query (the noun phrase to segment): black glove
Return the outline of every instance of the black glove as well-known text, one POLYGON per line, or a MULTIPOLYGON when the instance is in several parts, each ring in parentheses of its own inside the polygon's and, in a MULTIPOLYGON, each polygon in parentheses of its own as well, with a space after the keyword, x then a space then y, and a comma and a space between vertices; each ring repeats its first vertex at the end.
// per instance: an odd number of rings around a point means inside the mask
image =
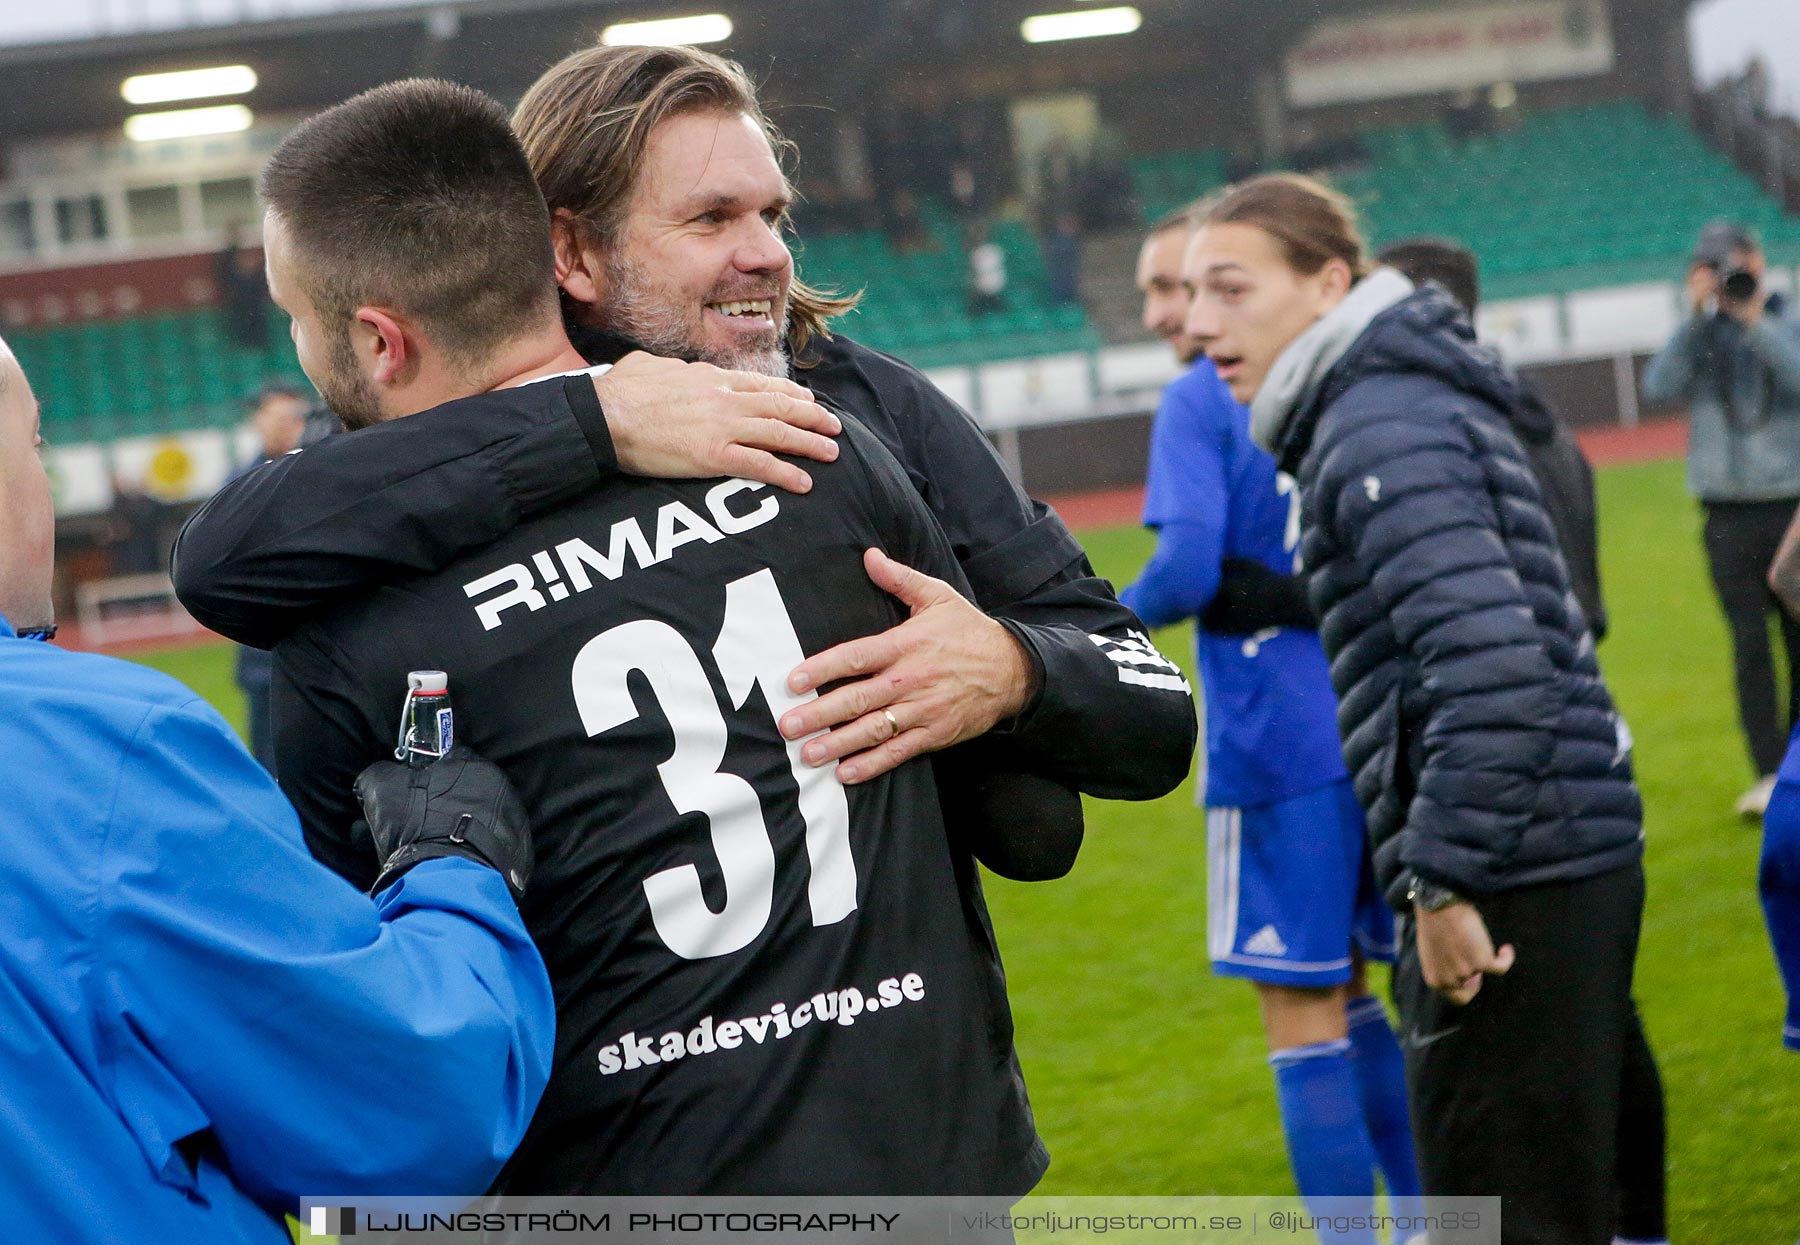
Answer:
POLYGON ((1215 635, 1250 635, 1270 627, 1317 629, 1300 577, 1280 573, 1253 559, 1229 557, 1222 560, 1220 584, 1214 598, 1200 618, 1201 627, 1215 635))
POLYGON ((394 761, 379 761, 364 769, 353 784, 382 868, 371 895, 392 884, 412 866, 426 859, 455 856, 491 866, 506 880, 516 902, 522 897, 533 868, 533 847, 528 818, 519 797, 502 770, 459 743, 431 765, 416 768, 394 761))
POLYGON ((1052 779, 993 764, 993 752, 974 741, 938 754, 933 761, 950 842, 967 851, 995 874, 1016 881, 1046 881, 1064 877, 1072 869, 1084 837, 1084 815, 1079 793, 1052 779))

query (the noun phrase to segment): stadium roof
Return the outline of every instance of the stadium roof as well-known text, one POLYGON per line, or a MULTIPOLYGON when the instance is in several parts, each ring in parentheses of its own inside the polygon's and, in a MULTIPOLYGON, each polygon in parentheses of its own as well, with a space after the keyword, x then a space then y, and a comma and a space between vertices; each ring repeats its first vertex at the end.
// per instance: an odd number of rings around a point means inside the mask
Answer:
MULTIPOLYGON (((58 41, 0 43, 0 131, 6 140, 115 130, 134 109, 120 97, 125 77, 242 61, 254 65, 259 81, 246 101, 260 112, 311 111, 380 82, 415 75, 446 76, 499 92, 530 83, 540 71, 621 12, 621 0, 383 0, 223 0, 252 18, 154 29, 142 28, 58 41)), ((178 0, 188 11, 220 13, 221 0, 203 8, 192 0, 178 0)), ((173 0, 139 0, 152 5, 173 0)))
MULTIPOLYGON (((1030 56, 1018 35, 1023 16, 1078 5, 1068 0, 804 0, 65 0, 62 4, 0 4, 0 142, 117 131, 134 108, 120 99, 121 82, 129 76, 244 62, 256 69, 257 87, 245 100, 259 115, 310 112, 384 81, 416 75, 448 76, 510 99, 561 56, 595 38, 609 22, 711 10, 731 14, 738 28, 722 49, 770 80, 816 84, 836 98, 875 93, 914 65, 938 69, 960 55, 985 65, 1030 56)), ((1232 48, 1239 59, 1262 60, 1323 15, 1385 7, 1392 0, 1133 0, 1146 19, 1137 47, 1154 60, 1181 55, 1182 47, 1232 48)), ((1625 8, 1652 0, 1613 0, 1625 8)))
POLYGON ((58 5, 12 5, 0 10, 0 46, 132 36, 148 33, 323 15, 345 11, 411 7, 431 3, 435 0, 216 0, 210 4, 196 4, 194 0, 138 0, 126 7, 113 0, 72 0, 58 5))

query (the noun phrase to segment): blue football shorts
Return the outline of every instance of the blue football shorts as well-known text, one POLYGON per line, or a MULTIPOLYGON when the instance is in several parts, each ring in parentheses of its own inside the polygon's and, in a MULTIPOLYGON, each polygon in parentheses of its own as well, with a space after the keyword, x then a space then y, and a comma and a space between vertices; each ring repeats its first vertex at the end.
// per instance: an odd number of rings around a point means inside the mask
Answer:
POLYGON ((1253 807, 1208 809, 1208 950, 1215 973, 1279 985, 1326 988, 1351 979, 1353 946, 1365 958, 1391 962, 1395 953, 1395 917, 1373 881, 1363 816, 1348 778, 1280 802, 1253 807))

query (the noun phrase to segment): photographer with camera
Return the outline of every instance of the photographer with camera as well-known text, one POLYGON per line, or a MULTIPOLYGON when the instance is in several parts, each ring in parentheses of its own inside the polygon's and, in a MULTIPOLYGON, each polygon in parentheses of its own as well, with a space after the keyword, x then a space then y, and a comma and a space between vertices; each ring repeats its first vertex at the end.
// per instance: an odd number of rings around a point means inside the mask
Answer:
POLYGON ((1779 617, 1790 670, 1800 669, 1800 624, 1782 613, 1765 580, 1782 536, 1800 498, 1800 325, 1789 313, 1786 299, 1764 284, 1765 260, 1756 234, 1741 225, 1715 221, 1701 232, 1685 286, 1691 313, 1644 371, 1643 394, 1650 403, 1686 402, 1690 412, 1688 483, 1705 508, 1704 542, 1712 578, 1732 636, 1740 717, 1759 780, 1736 802, 1739 815, 1760 819, 1773 789, 1786 738, 1800 705, 1791 679, 1784 714, 1779 710, 1768 622, 1771 612, 1779 617))

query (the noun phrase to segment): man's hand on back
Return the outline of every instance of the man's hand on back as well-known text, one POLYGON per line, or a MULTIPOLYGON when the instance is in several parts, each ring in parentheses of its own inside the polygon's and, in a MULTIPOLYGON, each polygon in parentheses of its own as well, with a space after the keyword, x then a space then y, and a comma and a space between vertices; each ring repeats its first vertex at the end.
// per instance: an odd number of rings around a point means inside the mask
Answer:
POLYGON ((832 437, 842 430, 840 421, 804 388, 785 379, 721 369, 705 363, 686 363, 634 351, 594 381, 621 470, 631 475, 662 478, 744 477, 802 494, 811 488, 811 477, 799 467, 775 457, 779 453, 831 462, 839 451, 832 437))
POLYGON ((841 758, 838 774, 846 784, 867 781, 914 757, 976 737, 1023 710, 1035 693, 1032 661, 1010 633, 944 582, 902 565, 873 548, 864 555, 871 580, 911 608, 911 618, 884 633, 842 644, 812 657, 795 669, 788 682, 796 693, 846 679, 854 679, 781 718, 783 736, 794 739, 834 727, 805 746, 803 758, 816 767, 841 758))

